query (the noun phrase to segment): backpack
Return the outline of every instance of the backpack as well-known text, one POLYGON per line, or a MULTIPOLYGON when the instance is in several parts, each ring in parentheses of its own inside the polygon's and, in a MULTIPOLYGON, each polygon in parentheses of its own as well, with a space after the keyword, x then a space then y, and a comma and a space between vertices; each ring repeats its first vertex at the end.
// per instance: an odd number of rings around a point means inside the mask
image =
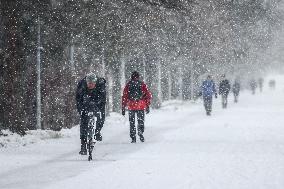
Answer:
POLYGON ((96 85, 98 91, 101 92, 105 92, 106 90, 106 80, 103 78, 98 78, 96 83, 97 87, 96 85))
POLYGON ((129 82, 128 93, 128 98, 129 100, 133 100, 138 101, 136 100, 141 100, 143 96, 142 87, 142 82, 138 80, 132 80, 129 82))

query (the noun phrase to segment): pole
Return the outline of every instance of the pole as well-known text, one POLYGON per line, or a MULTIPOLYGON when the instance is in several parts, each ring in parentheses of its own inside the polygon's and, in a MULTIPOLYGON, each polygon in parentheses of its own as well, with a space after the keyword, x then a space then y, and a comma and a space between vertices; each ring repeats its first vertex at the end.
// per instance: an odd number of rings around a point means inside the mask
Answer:
POLYGON ((121 69, 120 67, 121 71, 121 93, 123 93, 124 87, 126 83, 125 72, 125 61, 124 52, 123 52, 121 60, 121 69))
POLYGON ((194 75, 194 71, 193 68, 194 70, 193 64, 193 60, 191 63, 190 78, 190 84, 191 82, 190 87, 190 93, 191 97, 190 97, 192 101, 194 97, 194 96, 193 92, 194 94, 194 78, 193 73, 194 75))
POLYGON ((143 79, 145 83, 146 81, 146 64, 145 59, 145 55, 143 52, 143 79))
POLYGON ((179 69, 178 73, 179 72, 178 84, 179 90, 179 99, 182 100, 183 100, 183 84, 182 77, 183 73, 182 75, 182 68, 180 64, 178 71, 179 69))
POLYGON ((159 57, 158 62, 158 95, 159 105, 162 101, 162 91, 161 84, 162 70, 161 60, 159 57))
POLYGON ((168 100, 171 100, 172 86, 172 79, 171 72, 172 71, 168 70, 168 100))
POLYGON ((42 129, 41 124, 41 74, 40 76, 41 72, 40 57, 41 46, 40 31, 40 19, 38 16, 38 38, 37 55, 37 123, 36 128, 38 129, 42 129))
POLYGON ((75 73, 75 69, 74 54, 74 45, 73 36, 73 32, 71 35, 71 39, 70 54, 70 62, 72 74, 72 76, 73 76, 77 75, 75 73))

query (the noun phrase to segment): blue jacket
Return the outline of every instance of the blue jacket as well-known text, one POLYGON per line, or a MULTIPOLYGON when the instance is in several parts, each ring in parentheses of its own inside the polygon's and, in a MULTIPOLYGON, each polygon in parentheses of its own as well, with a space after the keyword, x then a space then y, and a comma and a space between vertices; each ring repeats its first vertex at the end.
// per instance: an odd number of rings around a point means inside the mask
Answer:
POLYGON ((213 80, 205 80, 204 82, 203 80, 202 87, 202 93, 203 97, 206 96, 208 97, 214 95, 212 94, 216 94, 215 83, 214 84, 213 80))

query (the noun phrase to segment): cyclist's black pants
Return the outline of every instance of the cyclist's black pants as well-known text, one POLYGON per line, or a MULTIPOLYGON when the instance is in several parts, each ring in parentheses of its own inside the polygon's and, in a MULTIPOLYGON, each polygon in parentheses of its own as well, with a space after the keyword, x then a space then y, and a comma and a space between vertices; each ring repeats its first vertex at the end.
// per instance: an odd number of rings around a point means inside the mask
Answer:
MULTIPOLYGON (((87 135, 89 119, 88 112, 84 112, 81 114, 80 131, 80 139, 84 139, 85 140, 87 139, 87 135)), ((97 119, 96 124, 96 131, 94 132, 100 132, 103 126, 105 118, 105 114, 106 113, 102 112, 99 117, 98 115, 96 118, 97 119)))
POLYGON ((136 136, 135 118, 135 115, 137 115, 138 129, 138 135, 142 135, 144 132, 144 122, 145 114, 144 110, 129 110, 129 114, 130 128, 130 136, 131 138, 135 138, 136 136))
POLYGON ((89 120, 88 113, 84 111, 85 112, 82 112, 80 119, 81 119, 80 126, 80 139, 85 140, 87 140, 87 134, 88 124, 89 120))
POLYGON ((102 128, 104 124, 105 118, 105 111, 104 110, 100 110, 99 112, 99 116, 97 118, 96 125, 95 134, 100 133, 102 128))

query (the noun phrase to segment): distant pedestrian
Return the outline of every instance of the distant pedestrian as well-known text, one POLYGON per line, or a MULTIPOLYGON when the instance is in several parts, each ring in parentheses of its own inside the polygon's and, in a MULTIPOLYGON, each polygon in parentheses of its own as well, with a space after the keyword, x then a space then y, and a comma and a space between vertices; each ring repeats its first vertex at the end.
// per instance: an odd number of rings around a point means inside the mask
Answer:
POLYGON ((250 87, 253 95, 254 95, 257 87, 257 83, 255 79, 251 79, 250 82, 250 87))
POLYGON ((260 92, 262 92, 263 88, 263 84, 264 80, 261 76, 258 80, 258 84, 260 92))
POLYGON ((140 139, 141 142, 144 142, 144 129, 145 111, 147 115, 150 111, 149 107, 152 96, 145 83, 144 82, 139 80, 139 73, 135 71, 134 71, 131 76, 131 80, 127 83, 124 89, 122 99, 122 115, 125 115, 125 109, 128 108, 129 112, 130 129, 130 133, 131 143, 136 143, 136 135, 135 118, 137 115, 138 129, 138 135, 140 139))
POLYGON ((237 103, 238 101, 239 94, 240 90, 240 82, 236 79, 234 82, 233 87, 232 85, 232 89, 234 96, 234 102, 237 103))
POLYGON ((222 75, 222 79, 220 83, 219 84, 219 95, 221 95, 222 99, 222 106, 223 108, 227 108, 228 99, 228 95, 231 87, 230 84, 229 80, 227 79, 226 79, 225 75, 222 75))
POLYGON ((272 79, 269 81, 269 85, 270 89, 274 90, 275 88, 276 83, 274 79, 272 79))
POLYGON ((212 111, 212 97, 214 94, 216 99, 217 98, 217 94, 214 81, 213 81, 211 76, 209 75, 208 75, 206 80, 202 82, 202 84, 201 88, 204 104, 205 109, 206 111, 206 115, 210 116, 212 111))

